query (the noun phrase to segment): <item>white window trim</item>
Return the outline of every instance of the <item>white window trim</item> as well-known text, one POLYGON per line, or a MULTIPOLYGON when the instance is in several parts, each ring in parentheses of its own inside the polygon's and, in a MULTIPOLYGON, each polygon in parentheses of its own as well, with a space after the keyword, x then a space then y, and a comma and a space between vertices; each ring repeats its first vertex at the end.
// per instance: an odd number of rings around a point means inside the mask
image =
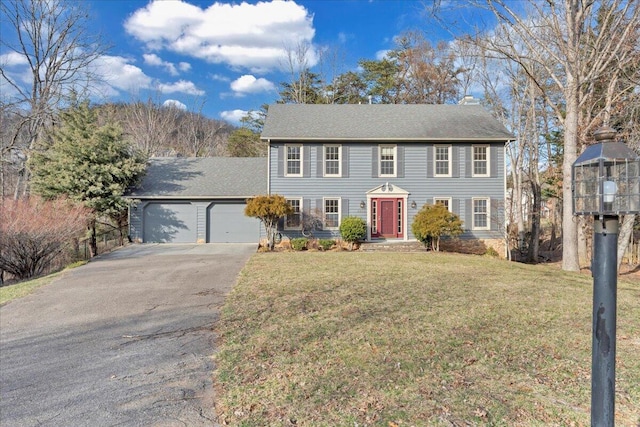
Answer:
POLYGON ((433 204, 436 205, 438 201, 442 200, 446 200, 448 202, 447 204, 449 212, 453 213, 452 198, 450 197, 434 197, 433 200, 433 204))
POLYGON ((304 146, 301 144, 285 144, 284 153, 284 177, 303 177, 304 171, 304 146), (288 155, 288 147, 300 147, 300 174, 292 174, 288 173, 288 164, 289 160, 288 155))
POLYGON ((300 225, 296 227, 288 227, 287 224, 287 216, 285 216, 284 221, 284 229, 287 230, 301 230, 302 228, 302 224, 303 204, 303 199, 301 198, 286 198, 287 202, 291 200, 298 200, 300 209, 299 213, 300 217, 300 225))
POLYGON ((342 204, 340 197, 323 197, 322 213, 323 223, 323 229, 328 230, 338 230, 341 222, 342 204), (326 207, 326 200, 337 200, 338 202, 337 211, 338 216, 337 227, 328 227, 326 224, 326 214, 327 216, 326 207))
POLYGON ((472 221, 472 230, 491 230, 491 201, 489 197, 476 197, 472 199, 471 209, 472 221), (485 200, 486 202, 487 210, 486 214, 487 224, 486 226, 480 227, 476 226, 475 221, 475 209, 474 205, 476 200, 485 200))
POLYGON ((437 144, 439 145, 434 145, 433 150, 433 167, 434 177, 452 177, 452 145, 447 145, 437 144), (448 150, 448 174, 437 174, 437 163, 438 162, 436 154, 438 148, 445 148, 445 146, 448 150))
POLYGON ((471 166, 472 170, 472 177, 490 177, 491 164, 490 163, 491 156, 490 155, 490 145, 486 144, 472 144, 472 150, 471 154, 472 158, 471 166), (486 166, 487 164, 486 170, 486 174, 475 174, 475 163, 476 161, 474 157, 474 147, 486 147, 486 166))
POLYGON ((378 151, 378 173, 379 177, 397 177, 397 145, 393 144, 384 144, 379 146, 378 151), (382 174, 382 166, 381 168, 382 161, 381 156, 382 158, 382 148, 387 148, 389 147, 393 148, 393 154, 394 158, 393 160, 394 170, 394 174, 382 174))
POLYGON ((323 177, 342 177, 342 144, 324 144, 323 147, 323 177), (327 147, 338 147, 338 174, 328 174, 326 171, 326 161, 327 163, 326 155, 326 151, 327 147))

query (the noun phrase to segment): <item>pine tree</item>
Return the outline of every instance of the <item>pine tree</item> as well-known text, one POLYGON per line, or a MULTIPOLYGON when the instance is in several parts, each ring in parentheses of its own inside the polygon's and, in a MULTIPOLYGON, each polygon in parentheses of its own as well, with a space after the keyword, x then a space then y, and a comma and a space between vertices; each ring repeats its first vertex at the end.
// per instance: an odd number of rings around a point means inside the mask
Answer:
POLYGON ((95 111, 89 107, 88 101, 61 113, 62 126, 51 133, 52 145, 45 151, 34 153, 30 161, 30 167, 33 175, 32 182, 33 192, 47 199, 53 199, 63 195, 82 203, 94 213, 90 226, 92 256, 97 253, 95 222, 102 217, 117 222, 127 207, 123 194, 129 186, 135 183, 145 170, 145 159, 131 149, 125 141, 121 129, 111 124, 99 126, 95 111))

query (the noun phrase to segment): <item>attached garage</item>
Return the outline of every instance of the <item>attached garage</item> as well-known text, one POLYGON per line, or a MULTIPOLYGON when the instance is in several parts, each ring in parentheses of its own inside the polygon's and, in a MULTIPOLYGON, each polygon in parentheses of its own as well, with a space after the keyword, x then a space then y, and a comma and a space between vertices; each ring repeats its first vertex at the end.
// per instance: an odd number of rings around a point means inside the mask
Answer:
POLYGON ((207 223, 208 237, 207 242, 212 243, 227 243, 231 242, 244 243, 256 242, 259 240, 260 228, 260 221, 254 218, 244 216, 245 203, 217 202, 211 205, 208 210, 208 225, 207 223))
POLYGON ((235 158, 215 157, 211 158, 151 158, 143 181, 126 196, 132 200, 129 218, 130 237, 134 242, 147 243, 259 243, 261 226, 259 220, 243 215, 247 199, 258 194, 266 194, 267 189, 265 180, 267 164, 266 158, 235 158))
POLYGON ((147 243, 153 242, 164 243, 192 243, 197 241, 197 211, 196 206, 189 203, 149 203, 144 207, 143 232, 143 241, 147 243))

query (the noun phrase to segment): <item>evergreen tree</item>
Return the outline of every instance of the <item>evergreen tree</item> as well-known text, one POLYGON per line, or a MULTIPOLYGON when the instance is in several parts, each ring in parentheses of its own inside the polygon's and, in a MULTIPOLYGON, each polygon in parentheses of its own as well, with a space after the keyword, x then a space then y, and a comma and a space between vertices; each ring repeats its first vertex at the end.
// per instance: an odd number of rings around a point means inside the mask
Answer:
POLYGON ((82 203, 94 213, 90 223, 92 256, 97 253, 96 234, 96 221, 102 217, 118 223, 127 207, 127 201, 122 197, 127 188, 137 180, 145 170, 145 159, 131 149, 124 140, 122 132, 118 127, 110 124, 99 126, 95 110, 90 108, 87 101, 62 113, 61 118, 62 125, 51 133, 52 145, 45 151, 34 153, 30 161, 30 167, 33 175, 32 182, 33 192, 47 199, 53 199, 63 195, 82 203))
POLYGON ((450 236, 455 237, 463 233, 463 223, 457 215, 450 212, 444 205, 440 204, 431 205, 425 204, 421 210, 416 215, 412 224, 412 231, 417 240, 423 243, 426 248, 429 244, 434 251, 439 251, 440 238, 443 236, 450 236))

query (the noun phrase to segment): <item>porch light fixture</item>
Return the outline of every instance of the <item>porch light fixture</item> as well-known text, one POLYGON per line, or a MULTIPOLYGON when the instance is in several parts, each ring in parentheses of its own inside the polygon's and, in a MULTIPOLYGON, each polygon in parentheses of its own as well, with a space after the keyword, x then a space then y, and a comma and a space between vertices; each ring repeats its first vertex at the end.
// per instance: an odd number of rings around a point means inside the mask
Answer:
POLYGON ((416 209, 417 207, 417 205, 415 201, 416 200, 412 201, 410 206, 411 206, 412 209, 416 209))
POLYGON ((360 204, 360 208, 363 209, 366 207, 366 203, 363 201, 361 201, 360 204))
POLYGON ((640 213, 640 157, 623 143, 615 140, 616 132, 613 128, 602 128, 594 133, 597 144, 588 147, 572 165, 573 214, 578 215, 594 215, 594 238, 593 242, 592 275, 594 279, 593 292, 592 338, 591 409, 591 426, 614 426, 615 394, 616 305, 617 285, 617 259, 618 215, 640 213))

